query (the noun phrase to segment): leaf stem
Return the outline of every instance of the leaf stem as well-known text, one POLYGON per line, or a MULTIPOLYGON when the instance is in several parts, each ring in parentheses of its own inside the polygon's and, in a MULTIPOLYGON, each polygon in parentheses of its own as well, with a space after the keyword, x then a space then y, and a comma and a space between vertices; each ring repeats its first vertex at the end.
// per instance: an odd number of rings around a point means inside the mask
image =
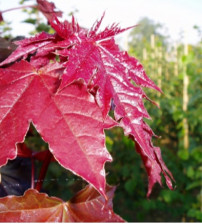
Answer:
POLYGON ((47 155, 42 165, 40 172, 39 177, 36 184, 35 189, 40 192, 41 188, 43 184, 44 178, 45 178, 48 167, 52 158, 52 155, 48 149, 47 154, 47 155))
POLYGON ((25 6, 21 6, 13 8, 7 9, 3 11, 1 11, 2 14, 7 12, 20 9, 29 8, 37 8, 37 6, 35 5, 27 5, 25 6))
POLYGON ((34 164, 35 166, 34 162, 35 160, 32 156, 31 161, 31 189, 34 189, 34 182, 35 172, 35 168, 34 164))

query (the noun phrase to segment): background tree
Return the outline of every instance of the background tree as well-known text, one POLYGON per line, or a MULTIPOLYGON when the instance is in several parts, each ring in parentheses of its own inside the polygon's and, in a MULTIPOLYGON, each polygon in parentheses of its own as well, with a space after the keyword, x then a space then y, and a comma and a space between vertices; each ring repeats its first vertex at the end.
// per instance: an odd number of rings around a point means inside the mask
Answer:
POLYGON ((145 70, 162 89, 165 94, 161 95, 153 91, 147 90, 152 99, 157 99, 161 110, 145 101, 146 106, 153 118, 150 124, 157 135, 162 137, 154 140, 161 146, 163 153, 163 157, 174 172, 176 183, 176 187, 175 191, 168 191, 165 189, 159 192, 157 187, 154 191, 149 201, 143 197, 145 191, 144 184, 141 177, 145 180, 144 174, 140 168, 140 160, 136 157, 134 167, 130 166, 133 162, 130 143, 127 139, 124 139, 124 146, 120 141, 118 144, 114 143, 113 150, 114 154, 114 167, 118 170, 117 175, 112 175, 111 180, 118 179, 121 183, 125 182, 125 185, 121 184, 115 198, 115 202, 121 201, 124 205, 124 211, 119 207, 117 208, 120 214, 125 214, 128 220, 145 221, 187 221, 202 220, 201 211, 201 195, 200 191, 201 187, 201 168, 202 158, 201 137, 201 117, 200 113, 201 109, 201 84, 202 78, 201 69, 199 68, 201 59, 200 55, 201 49, 201 41, 195 45, 185 45, 181 42, 175 44, 170 44, 167 35, 162 34, 159 29, 164 27, 162 25, 156 24, 146 17, 138 22, 139 26, 132 31, 129 38, 129 50, 130 54, 138 57, 145 66, 145 70), (189 98, 187 111, 183 111, 183 82, 185 71, 189 78, 188 93, 189 98), (183 123, 183 118, 187 118, 189 127, 189 144, 188 148, 184 148, 184 137, 185 133, 183 123), (122 148, 121 153, 115 152, 118 146, 122 148), (118 161, 123 161, 127 158, 128 164, 124 164, 118 161), (137 211, 133 215, 131 210, 137 211), (131 199, 125 200, 122 199, 127 197, 131 199), (169 152, 165 155, 164 151, 169 152), (126 150, 128 154, 124 154, 126 150), (184 51, 187 47, 187 52, 184 51), (142 28, 141 24, 144 24, 142 28))

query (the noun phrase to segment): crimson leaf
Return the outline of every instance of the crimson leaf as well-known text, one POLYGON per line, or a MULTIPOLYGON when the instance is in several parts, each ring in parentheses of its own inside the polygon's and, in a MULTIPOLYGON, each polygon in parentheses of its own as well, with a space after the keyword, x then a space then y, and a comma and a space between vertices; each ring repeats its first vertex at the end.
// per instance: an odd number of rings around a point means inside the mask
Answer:
MULTIPOLYGON (((83 79, 90 93, 95 97, 97 103, 102 111, 103 119, 105 119, 110 109, 112 103, 113 103, 115 119, 124 130, 125 135, 129 135, 136 143, 136 149, 141 155, 149 176, 148 197, 151 192, 152 186, 157 182, 161 183, 161 172, 165 176, 168 187, 172 190, 172 175, 163 162, 159 148, 153 146, 151 140, 154 133, 145 122, 143 118, 150 118, 144 106, 143 99, 148 98, 141 87, 146 87, 161 91, 146 74, 142 66, 137 59, 130 57, 126 52, 122 52, 115 43, 114 38, 115 35, 122 32, 127 29, 120 29, 116 23, 100 32, 98 32, 103 17, 98 21, 94 25, 89 31, 80 27, 73 17, 71 23, 66 21, 62 23, 54 15, 50 22, 51 26, 56 30, 56 34, 46 38, 36 38, 37 42, 27 38, 26 52, 20 54, 25 59, 29 53, 36 53, 31 58, 30 63, 38 68, 42 65, 48 64, 53 55, 58 55, 65 68, 61 80, 58 92, 62 91, 77 80, 83 79), (36 44, 41 46, 38 51, 36 44)), ((17 49, 1 66, 16 60, 15 56, 20 50, 21 44, 17 49)))
POLYGON ((152 131, 144 121, 143 118, 150 118, 149 115, 144 107, 143 98, 149 99, 148 98, 141 87, 146 87, 155 89, 161 91, 147 76, 142 66, 137 59, 131 57, 125 52, 121 52, 112 37, 118 33, 123 31, 115 25, 112 26, 99 33, 97 31, 100 25, 102 19, 96 23, 93 28, 84 35, 84 31, 80 32, 77 24, 77 29, 71 28, 75 26, 75 21, 72 26, 63 24, 65 28, 65 32, 59 28, 59 35, 63 38, 67 37, 65 40, 52 44, 47 45, 47 48, 54 49, 61 48, 55 52, 62 57, 67 57, 68 59, 60 88, 61 89, 75 80, 83 78, 88 87, 89 91, 92 92, 96 89, 96 100, 98 104, 102 109, 104 118, 108 114, 112 99, 115 106, 115 119, 124 130, 125 134, 132 136, 132 138, 137 144, 137 150, 141 155, 149 176, 148 196, 150 195, 153 185, 157 182, 161 183, 161 172, 165 176, 168 187, 172 190, 172 184, 171 179, 174 178, 163 162, 159 149, 152 145, 151 139, 154 134, 152 131), (131 82, 132 80, 136 85, 135 87, 131 82), (65 35, 61 35, 62 31, 65 35))
POLYGON ((56 8, 54 3, 46 1, 47 0, 37 0, 38 5, 38 9, 42 12, 47 19, 47 20, 51 20, 53 17, 58 16, 56 17, 60 17, 62 16, 62 12, 60 11, 56 11, 55 8, 56 8))
POLYGON ((44 140, 49 144, 49 148, 58 162, 64 167, 79 175, 93 185, 101 194, 105 195, 105 179, 104 162, 111 161, 111 157, 106 149, 105 144, 104 128, 109 128, 115 125, 114 121, 108 117, 103 121, 102 114, 93 97, 87 92, 86 87, 81 80, 73 83, 60 91, 57 91, 60 81, 60 74, 63 69, 62 65, 57 63, 51 64, 37 71, 27 62, 22 60, 21 62, 17 63, 10 67, 5 69, 0 69, 0 142, 4 142, 0 147, 1 154, 0 157, 0 165, 5 165, 8 159, 13 159, 17 156, 16 144, 24 141, 25 136, 31 122, 32 122, 44 140))
POLYGON ((27 58, 29 54, 34 54, 37 49, 48 44, 49 43, 53 41, 50 41, 54 39, 54 35, 51 35, 44 32, 38 34, 34 37, 28 38, 30 39, 25 39, 18 41, 17 41, 14 43, 18 45, 18 47, 6 60, 1 63, 0 62, 0 66, 2 66, 10 63, 22 58, 26 59, 27 58))

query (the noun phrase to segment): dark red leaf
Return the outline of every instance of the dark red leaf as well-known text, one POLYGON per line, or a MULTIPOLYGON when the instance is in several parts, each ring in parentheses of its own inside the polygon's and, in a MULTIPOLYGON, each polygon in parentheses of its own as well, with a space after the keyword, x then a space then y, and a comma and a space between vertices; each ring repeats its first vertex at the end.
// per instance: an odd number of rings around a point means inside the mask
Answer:
POLYGON ((104 165, 106 161, 111 161, 111 157, 105 146, 105 141, 104 128, 109 128, 115 125, 114 121, 107 116, 104 121, 100 109, 96 104, 93 96, 88 93, 84 84, 80 81, 75 82, 59 91, 57 91, 60 81, 60 75, 61 64, 51 64, 41 69, 37 72, 28 62, 22 61, 6 69, 0 69, 0 76, 0 142, 4 142, 0 147, 1 154, 0 157, 0 165, 5 165, 8 159, 14 159, 18 153, 15 148, 17 143, 23 142, 31 121, 44 140, 49 144, 49 148, 55 158, 60 164, 83 178, 93 185, 101 194, 105 195, 105 174, 104 165))
POLYGON ((64 203, 61 199, 53 197, 47 197, 49 196, 43 193, 39 193, 35 190, 31 189, 28 189, 23 196, 10 196, 2 198, 0 198, 0 221, 3 222, 51 222, 55 221, 61 222, 63 219, 63 214, 62 210, 63 210, 65 206, 63 203, 64 203))
POLYGON ((46 1, 47 0, 37 0, 38 6, 38 8, 44 15, 49 21, 52 20, 53 17, 62 17, 62 11, 56 11, 56 8, 54 3, 46 1))
POLYGON ((1 10, 0 13, 0 22, 4 21, 3 16, 1 10))
MULTIPOLYGON (((84 80, 89 92, 95 97, 97 103, 102 111, 103 119, 105 119, 111 107, 111 102, 113 102, 115 119, 124 130, 125 135, 131 136, 138 146, 138 151, 142 157, 149 175, 149 187, 148 196, 155 182, 161 183, 160 178, 161 172, 165 176, 168 187, 172 189, 171 179, 173 179, 172 175, 168 170, 161 158, 160 152, 152 144, 151 139, 154 134, 143 119, 151 118, 144 107, 143 98, 149 99, 141 88, 146 87, 155 89, 161 91, 147 76, 142 66, 137 59, 131 57, 125 52, 120 51, 113 38, 114 34, 115 35, 125 30, 116 25, 106 28, 104 31, 98 32, 103 17, 98 21, 95 24, 89 31, 80 27, 75 21, 73 16, 71 24, 66 21, 62 23, 54 16, 50 22, 57 34, 51 37, 51 40, 43 40, 40 42, 33 42, 25 46, 26 52, 25 54, 20 53, 21 56, 27 57, 28 53, 35 52, 35 55, 31 57, 31 61, 37 68, 48 63, 51 56, 55 54, 59 56, 65 68, 63 75, 61 77, 61 81, 58 93, 63 91, 76 80, 84 80), (37 43, 41 46, 40 50, 36 51, 37 43), (155 173, 155 177, 152 177, 151 171, 155 173), (155 165, 147 165, 147 162, 155 165), (32 44, 34 49, 32 52, 32 44)), ((13 61, 13 55, 8 59, 4 64, 13 61)))
POLYGON ((32 156, 32 150, 27 147, 26 146, 24 143, 21 143, 17 145, 17 156, 27 158, 31 158, 32 156))
POLYGON ((98 31, 102 22, 103 19, 105 15, 105 13, 104 13, 101 18, 101 19, 96 21, 95 23, 89 31, 87 35, 88 38, 93 38, 94 41, 103 40, 107 38, 109 38, 114 37, 114 36, 123 32, 129 29, 134 28, 134 26, 133 26, 127 28, 121 29, 119 26, 119 24, 115 24, 115 23, 110 26, 105 28, 103 31, 99 32, 98 31))
POLYGON ((50 197, 43 193, 38 193, 36 190, 30 189, 25 192, 24 196, 16 197, 18 196, 12 196, 0 198, 0 221, 3 222, 125 222, 122 218, 113 212, 112 204, 112 200, 114 193, 115 188, 109 187, 106 189, 109 200, 105 201, 104 197, 98 194, 93 187, 88 186, 81 191, 72 199, 68 202, 64 202, 60 199, 55 197, 50 197))
POLYGON ((53 39, 55 39, 54 35, 51 35, 44 32, 38 34, 34 37, 29 38, 14 42, 18 45, 18 46, 16 50, 4 61, 1 64, 0 62, 0 66, 2 66, 8 64, 17 60, 21 58, 26 59, 29 54, 32 54, 36 52, 38 48, 39 48, 43 47, 49 43, 51 43, 53 39))
MULTIPOLYGON (((74 41, 73 47, 64 48, 57 52, 59 55, 68 57, 68 61, 66 64, 66 68, 61 82, 60 89, 71 83, 75 80, 82 78, 88 86, 90 92, 93 88, 97 88, 96 100, 103 112, 104 118, 109 112, 112 99, 115 106, 115 119, 120 122, 120 126, 124 129, 125 135, 131 135, 140 148, 139 152, 145 157, 151 160, 156 165, 152 172, 158 173, 159 178, 153 178, 153 183, 158 182, 160 183, 160 174, 162 171, 167 181, 168 187, 172 188, 171 180, 168 177, 173 178, 168 171, 161 159, 157 159, 156 154, 156 149, 152 146, 151 139, 153 135, 153 132, 149 132, 149 139, 145 121, 144 123, 143 118, 151 118, 144 107, 143 98, 149 99, 148 98, 141 87, 149 87, 161 91, 147 76, 142 66, 136 59, 131 57, 125 52, 121 52, 115 43, 113 39, 105 40, 106 37, 109 37, 116 33, 116 29, 112 28, 106 35, 101 32, 100 36, 95 34, 101 22, 97 22, 93 29, 85 36, 81 35, 77 32, 78 41, 74 39, 73 35, 66 41, 70 42, 70 40, 74 41), (131 83, 131 81, 135 82, 136 86, 131 83), (163 171, 167 170, 168 175, 163 171)), ((149 181, 149 189, 153 186, 152 181, 149 181)))
POLYGON ((99 195, 99 193, 93 189, 93 187, 89 185, 84 189, 76 194, 70 201, 70 206, 72 214, 72 216, 76 219, 73 221, 80 222, 125 222, 122 218, 113 212, 113 205, 112 200, 114 196, 115 187, 112 187, 107 185, 106 189, 108 200, 106 201, 103 196, 99 195))
POLYGON ((75 20, 73 15, 72 17, 72 21, 71 23, 65 20, 64 22, 60 22, 57 17, 52 18, 52 21, 51 19, 50 23, 52 27, 61 38, 66 39, 70 37, 74 34, 79 32, 80 31, 81 31, 85 29, 81 28, 80 27, 76 21, 75 20))
POLYGON ((160 92, 162 92, 160 88, 157 86, 155 84, 152 80, 148 78, 143 67, 137 59, 133 57, 129 56, 127 52, 119 52, 121 53, 115 52, 113 50, 113 54, 117 54, 116 55, 117 60, 119 60, 121 64, 125 65, 125 72, 128 76, 129 79, 132 80, 139 86, 150 88, 154 89, 160 92))
MULTIPOLYGON (((17 156, 19 157, 28 158, 32 159, 31 158, 41 161, 44 161, 46 157, 47 157, 49 153, 50 155, 50 151, 48 150, 36 152, 34 152, 30 149, 23 143, 19 143, 17 146, 17 156)), ((52 163, 54 161, 56 161, 54 157, 52 157, 51 159, 52 163)))
POLYGON ((138 153, 140 153, 148 175, 149 185, 148 183, 148 188, 147 197, 149 197, 152 191, 153 186, 157 181, 162 187, 161 177, 161 173, 163 173, 164 177, 165 177, 167 186, 172 190, 173 189, 171 179, 174 180, 172 174, 168 169, 162 159, 161 154, 160 148, 156 147, 153 146, 151 141, 152 135, 154 135, 151 129, 145 123, 143 124, 144 130, 144 137, 146 140, 146 144, 151 147, 147 147, 148 151, 145 151, 143 147, 140 147, 140 144, 136 142, 136 149, 138 153))
POLYGON ((55 36, 54 35, 43 32, 42 32, 38 34, 33 37, 27 38, 19 41, 15 41, 15 45, 16 44, 23 47, 33 44, 40 42, 43 42, 48 40, 55 39, 55 36))

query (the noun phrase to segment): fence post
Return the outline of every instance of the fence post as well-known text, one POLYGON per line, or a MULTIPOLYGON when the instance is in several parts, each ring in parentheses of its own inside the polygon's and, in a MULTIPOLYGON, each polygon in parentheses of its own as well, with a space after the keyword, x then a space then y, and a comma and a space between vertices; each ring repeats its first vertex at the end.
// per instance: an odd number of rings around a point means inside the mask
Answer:
MULTIPOLYGON (((183 112, 186 114, 188 107, 189 98, 188 93, 189 78, 187 74, 187 65, 186 62, 183 66, 183 97, 183 112)), ((189 130, 188 121, 186 117, 184 118, 183 119, 184 135, 184 148, 188 150, 189 146, 189 130)), ((187 56, 188 54, 188 44, 185 44, 184 49, 184 55, 187 56)))

